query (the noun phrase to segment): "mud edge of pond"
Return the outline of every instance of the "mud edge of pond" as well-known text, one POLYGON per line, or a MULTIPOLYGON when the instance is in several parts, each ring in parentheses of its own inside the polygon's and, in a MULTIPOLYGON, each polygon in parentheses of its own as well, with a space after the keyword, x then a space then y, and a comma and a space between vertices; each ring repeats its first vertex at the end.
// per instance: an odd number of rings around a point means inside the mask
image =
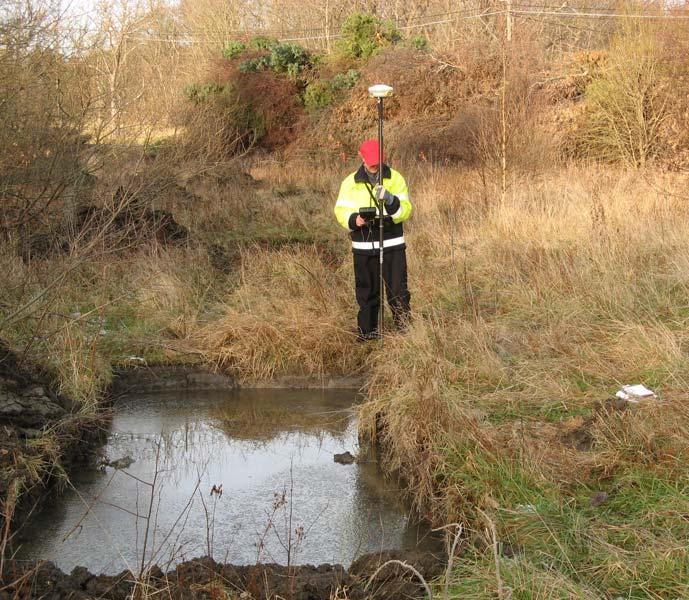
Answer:
MULTIPOLYGON (((166 574, 157 567, 150 569, 139 584, 140 591, 145 588, 148 597, 188 598, 192 599, 230 597, 251 600, 282 598, 294 600, 329 600, 333 598, 346 598, 350 600, 376 599, 385 600, 416 598, 425 596, 423 585, 410 569, 396 563, 384 564, 391 560, 401 561, 414 568, 428 582, 440 576, 444 570, 443 561, 431 554, 414 551, 386 551, 361 556, 346 570, 340 565, 324 564, 289 567, 272 564, 245 566, 218 563, 208 557, 198 558, 181 564, 166 574)), ((123 600, 135 597, 136 579, 128 570, 115 576, 93 575, 83 567, 77 567, 68 575, 59 570, 52 562, 24 563, 9 561, 5 566, 3 578, 9 597, 56 599, 60 598, 83 599, 95 597, 112 600, 123 600)))
POLYGON ((51 377, 46 372, 28 369, 14 353, 0 339, 0 502, 3 508, 0 521, 3 525, 8 515, 15 530, 23 524, 31 513, 38 509, 47 495, 54 492, 56 483, 63 472, 70 472, 89 461, 95 449, 105 438, 105 425, 109 417, 100 410, 85 415, 78 405, 56 391, 50 383, 51 377))
POLYGON ((113 371, 114 376, 110 391, 113 396, 135 393, 150 393, 181 390, 202 391, 223 391, 258 388, 267 389, 346 389, 359 390, 364 382, 364 376, 345 376, 318 378, 307 376, 283 376, 267 381, 244 383, 240 385, 236 379, 222 373, 205 370, 198 365, 175 365, 173 366, 136 366, 119 368, 113 371))

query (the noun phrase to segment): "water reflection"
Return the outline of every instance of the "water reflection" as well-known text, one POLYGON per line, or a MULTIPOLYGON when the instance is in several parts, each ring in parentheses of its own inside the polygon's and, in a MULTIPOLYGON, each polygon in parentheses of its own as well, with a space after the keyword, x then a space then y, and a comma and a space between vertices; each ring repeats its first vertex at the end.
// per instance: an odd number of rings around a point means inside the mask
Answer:
POLYGON ((185 393, 137 396, 119 407, 105 450, 109 460, 125 458, 135 461, 125 470, 107 469, 79 474, 73 489, 42 513, 25 533, 19 556, 52 560, 66 571, 80 564, 96 572, 116 573, 125 568, 137 569, 151 559, 163 565, 210 553, 217 559, 245 565, 260 560, 294 564, 331 562, 350 563, 358 554, 375 550, 413 545, 420 536, 419 528, 411 525, 399 500, 399 490, 383 480, 373 462, 344 466, 333 463, 332 454, 346 450, 358 451, 352 392, 275 391, 271 390, 195 394, 185 393), (209 493, 213 486, 223 485, 223 495, 209 493))

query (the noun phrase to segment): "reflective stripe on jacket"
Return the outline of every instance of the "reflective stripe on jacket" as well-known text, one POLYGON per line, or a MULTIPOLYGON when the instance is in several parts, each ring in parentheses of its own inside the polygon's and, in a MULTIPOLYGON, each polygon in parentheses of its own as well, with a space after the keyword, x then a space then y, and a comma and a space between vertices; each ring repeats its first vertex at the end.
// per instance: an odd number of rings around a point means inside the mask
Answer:
MULTIPOLYGON (((379 228, 377 222, 356 227, 356 218, 361 208, 372 207, 377 209, 372 186, 363 165, 357 171, 349 175, 342 183, 334 210, 337 219, 341 226, 350 231, 353 252, 361 254, 376 254, 379 250, 379 228)), ((384 225, 384 249, 405 249, 402 223, 411 216, 412 208, 406 183, 401 174, 387 165, 383 165, 383 185, 395 198, 391 206, 385 208, 384 225)))

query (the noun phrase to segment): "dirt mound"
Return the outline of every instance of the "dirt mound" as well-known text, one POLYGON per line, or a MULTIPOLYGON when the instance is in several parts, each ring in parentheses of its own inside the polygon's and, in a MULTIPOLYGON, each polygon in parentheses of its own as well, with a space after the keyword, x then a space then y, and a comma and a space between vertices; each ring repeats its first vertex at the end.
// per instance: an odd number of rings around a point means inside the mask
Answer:
POLYGON ((240 129, 251 130, 259 147, 270 150, 285 146, 296 139, 300 134, 305 122, 305 112, 300 100, 300 91, 297 80, 271 70, 262 70, 244 73, 240 71, 239 61, 227 61, 217 63, 214 78, 217 84, 231 90, 236 96, 238 107, 235 116, 240 129))
POLYGON ((368 94, 368 87, 378 81, 394 84, 395 92, 385 103, 386 130, 394 156, 423 156, 465 161, 470 155, 468 141, 474 136, 475 116, 493 87, 491 78, 480 78, 472 65, 457 66, 426 53, 406 48, 392 48, 377 56, 362 68, 361 78, 345 101, 320 115, 305 132, 303 139, 307 141, 289 149, 292 154, 305 153, 310 156, 322 155, 323 151, 334 157, 351 156, 363 138, 377 136, 377 113, 374 102, 368 94), (473 108, 468 107, 467 99, 472 101, 473 108))
POLYGON ((34 259, 43 259, 63 253, 68 253, 74 245, 83 244, 99 237, 111 248, 130 248, 138 243, 156 241, 163 246, 184 244, 189 238, 189 232, 187 228, 176 221, 172 213, 166 210, 149 208, 148 204, 153 202, 149 195, 129 192, 120 187, 116 191, 111 202, 106 206, 87 204, 77 209, 72 222, 68 224, 60 223, 51 230, 36 232, 23 239, 19 249, 23 262, 29 262, 34 259))
POLYGON ((46 384, 40 382, 35 378, 23 367, 15 354, 0 340, 0 424, 5 426, 5 433, 10 428, 16 427, 21 432, 31 431, 42 428, 62 418, 68 413, 76 409, 70 400, 56 393, 46 384))
MULTIPOLYGON (((368 586, 369 581, 382 565, 393 558, 413 566, 428 581, 442 572, 442 564, 430 554, 390 551, 361 556, 347 572, 341 565, 299 566, 290 568, 276 564, 243 566, 216 563, 213 559, 206 557, 183 563, 174 570, 166 574, 156 567, 149 572, 146 583, 148 594, 175 599, 217 598, 234 597, 257 600, 283 598, 297 600, 329 600, 343 592, 351 600, 392 600, 424 597, 424 588, 407 570, 396 563, 383 567, 368 586)), ((24 563, 8 561, 3 576, 4 589, 14 598, 43 598, 47 600, 99 598, 114 600, 124 600, 132 597, 136 586, 135 579, 129 571, 113 576, 95 576, 82 567, 77 567, 67 576, 52 563, 24 563)))
POLYGON ((177 222, 169 211, 134 205, 128 205, 123 209, 113 210, 89 205, 78 209, 76 217, 76 228, 80 237, 84 235, 88 238, 90 232, 100 232, 105 230, 110 235, 125 236, 127 243, 145 239, 155 239, 163 245, 171 245, 184 243, 189 239, 189 233, 187 228, 177 222))

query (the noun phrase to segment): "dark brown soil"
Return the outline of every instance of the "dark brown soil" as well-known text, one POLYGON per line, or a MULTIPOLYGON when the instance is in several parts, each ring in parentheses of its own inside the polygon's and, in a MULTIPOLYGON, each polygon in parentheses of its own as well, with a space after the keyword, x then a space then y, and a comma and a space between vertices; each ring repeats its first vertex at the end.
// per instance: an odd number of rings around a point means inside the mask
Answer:
POLYGON ((437 577, 442 573, 442 563, 430 553, 389 551, 362 556, 354 562, 348 571, 339 565, 301 566, 290 568, 278 565, 237 566, 217 563, 208 557, 185 562, 166 574, 156 567, 138 581, 128 570, 116 576, 95 576, 79 566, 67 576, 51 563, 6 563, 2 579, 3 589, 0 593, 0 600, 42 598, 46 600, 98 598, 116 600, 125 600, 138 597, 137 587, 141 597, 157 597, 175 599, 208 599, 225 598, 305 600, 329 600, 333 598, 393 600, 424 597, 424 588, 410 571, 395 563, 386 566, 370 581, 380 566, 393 558, 414 567, 427 581, 437 577))
POLYGON ((103 425, 106 414, 82 415, 70 399, 55 392, 50 385, 51 377, 46 373, 31 371, 0 339, 0 505, 2 509, 0 516, 0 527, 9 515, 15 530, 37 506, 61 473, 70 471, 90 459, 94 446, 104 438, 103 425))
POLYGON ((211 390, 224 391, 237 389, 238 385, 234 379, 220 373, 204 372, 201 366, 186 365, 155 366, 151 367, 135 365, 130 367, 118 367, 113 370, 114 379, 110 389, 111 395, 115 397, 125 394, 142 394, 178 390, 187 390, 200 391, 211 390))

